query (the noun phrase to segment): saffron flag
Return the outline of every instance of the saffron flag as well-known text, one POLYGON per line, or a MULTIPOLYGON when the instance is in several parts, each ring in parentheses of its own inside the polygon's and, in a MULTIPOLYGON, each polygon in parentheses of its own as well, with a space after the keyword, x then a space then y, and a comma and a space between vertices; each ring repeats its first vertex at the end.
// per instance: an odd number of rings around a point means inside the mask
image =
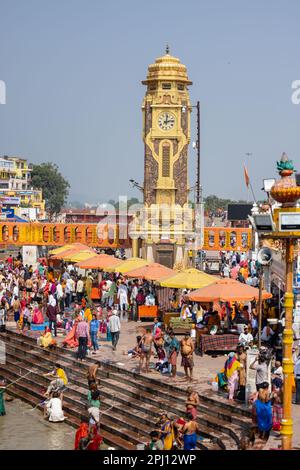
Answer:
POLYGON ((249 176, 248 171, 245 165, 244 166, 244 174, 245 178, 246 186, 249 187, 250 181, 250 180, 249 176))

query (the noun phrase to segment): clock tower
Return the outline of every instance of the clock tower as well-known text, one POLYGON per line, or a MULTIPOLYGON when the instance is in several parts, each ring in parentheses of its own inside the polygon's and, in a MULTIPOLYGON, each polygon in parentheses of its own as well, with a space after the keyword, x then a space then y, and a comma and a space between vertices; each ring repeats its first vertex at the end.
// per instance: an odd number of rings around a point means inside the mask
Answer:
POLYGON ((143 254, 145 258, 171 266, 181 261, 184 255, 185 235, 184 223, 180 224, 178 220, 187 212, 191 218, 191 209, 188 209, 188 196, 189 192, 188 177, 188 145, 190 141, 190 115, 191 109, 188 86, 192 84, 188 77, 186 66, 181 63, 179 59, 170 55, 168 45, 165 55, 156 59, 154 64, 149 65, 147 78, 141 83, 147 87, 142 107, 143 117, 144 165, 144 233, 144 250, 143 254))

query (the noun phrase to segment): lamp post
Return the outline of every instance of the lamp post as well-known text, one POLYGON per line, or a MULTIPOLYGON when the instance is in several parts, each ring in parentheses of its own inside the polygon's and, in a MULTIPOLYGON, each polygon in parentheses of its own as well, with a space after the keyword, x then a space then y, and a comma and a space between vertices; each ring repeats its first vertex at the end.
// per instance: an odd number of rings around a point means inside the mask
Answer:
MULTIPOLYGON (((200 101, 197 101, 196 105, 193 105, 189 107, 191 108, 195 108, 197 111, 196 119, 197 127, 197 139, 195 143, 195 147, 193 144, 194 149, 196 146, 197 151, 197 155, 196 176, 196 186, 195 184, 196 192, 196 204, 200 204, 201 202, 202 197, 201 190, 200 167, 200 101)), ((186 108, 184 105, 182 108, 182 112, 186 112, 186 108)))
POLYGON ((292 450, 293 421, 292 418, 292 380, 294 372, 292 354, 293 332, 292 328, 293 310, 294 297, 293 292, 293 273, 294 251, 294 240, 290 238, 286 238, 286 292, 284 296, 285 318, 285 326, 283 334, 283 362, 282 360, 284 377, 283 394, 283 417, 281 423, 282 447, 283 450, 292 450))
POLYGON ((299 226, 296 222, 300 213, 300 209, 295 205, 300 196, 300 189, 295 179, 293 162, 283 152, 280 162, 277 162, 277 166, 281 179, 276 181, 270 190, 270 194, 274 200, 282 204, 282 208, 274 209, 274 217, 276 217, 276 238, 285 240, 286 252, 286 291, 284 296, 285 318, 285 325, 283 333, 283 362, 282 360, 284 378, 283 389, 283 417, 281 423, 282 450, 292 450, 293 423, 292 416, 292 381, 294 372, 292 352, 293 334, 292 326, 293 318, 293 306, 294 302, 293 285, 294 249, 296 240, 300 238, 299 226))
POLYGON ((197 111, 197 167, 196 188, 196 203, 200 205, 201 199, 201 195, 200 174, 200 101, 197 101, 196 107, 197 111))

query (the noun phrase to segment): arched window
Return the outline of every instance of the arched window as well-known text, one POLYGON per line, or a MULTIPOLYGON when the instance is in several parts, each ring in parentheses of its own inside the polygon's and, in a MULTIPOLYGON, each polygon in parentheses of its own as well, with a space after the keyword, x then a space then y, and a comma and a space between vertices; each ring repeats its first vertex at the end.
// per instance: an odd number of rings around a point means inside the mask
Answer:
POLYGON ((53 229, 53 240, 54 242, 58 242, 59 236, 58 237, 59 232, 57 228, 54 226, 53 229))
POLYGON ((162 176, 165 177, 169 177, 170 175, 170 145, 168 144, 163 144, 162 155, 162 176))
POLYGON ((49 228, 46 226, 44 226, 43 229, 43 240, 44 242, 48 242, 49 240, 49 228))
POLYGON ((13 229, 13 239, 14 241, 18 241, 19 237, 19 230, 18 226, 14 226, 13 229))
POLYGON ((2 228, 2 237, 3 241, 7 241, 9 237, 9 230, 7 225, 4 225, 2 228))
POLYGON ((225 246, 226 241, 226 237, 225 230, 224 232, 223 230, 219 232, 219 247, 222 248, 225 246))
POLYGON ((230 233, 230 244, 231 248, 235 248, 237 244, 237 235, 235 231, 234 231, 230 233))
POLYGON ((86 239, 86 243, 89 244, 92 242, 92 229, 89 225, 85 230, 86 239))
POLYGON ((243 248, 247 248, 248 246, 248 233, 243 232, 241 238, 242 242, 241 240, 242 246, 243 248))
POLYGON ((64 241, 67 242, 70 240, 70 231, 69 227, 65 227, 64 230, 64 241))
POLYGON ((209 231, 209 238, 208 242, 210 247, 213 247, 215 243, 215 232, 213 231, 209 231))

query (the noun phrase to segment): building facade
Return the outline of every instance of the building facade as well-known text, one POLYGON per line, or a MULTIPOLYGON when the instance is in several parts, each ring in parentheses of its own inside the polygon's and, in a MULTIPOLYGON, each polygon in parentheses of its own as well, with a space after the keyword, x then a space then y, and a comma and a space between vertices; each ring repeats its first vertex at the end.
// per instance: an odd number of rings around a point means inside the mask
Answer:
POLYGON ((45 208, 45 202, 43 198, 42 190, 31 188, 31 178, 32 166, 28 163, 26 159, 15 157, 4 156, 0 158, 0 201, 3 208, 13 207, 16 215, 26 217, 30 219, 43 219, 46 217, 45 208))

